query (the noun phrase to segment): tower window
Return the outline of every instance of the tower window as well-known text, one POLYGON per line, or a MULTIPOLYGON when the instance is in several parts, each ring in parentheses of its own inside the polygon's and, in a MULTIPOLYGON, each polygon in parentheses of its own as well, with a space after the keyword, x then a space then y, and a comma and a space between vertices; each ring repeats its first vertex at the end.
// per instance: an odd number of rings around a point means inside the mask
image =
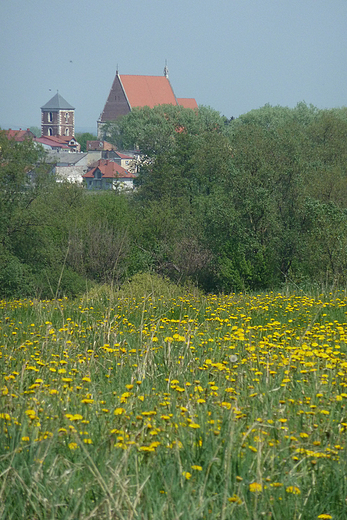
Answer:
POLYGON ((48 122, 52 122, 53 120, 53 114, 54 113, 50 112, 48 114, 48 122))
POLYGON ((65 130, 65 136, 69 136, 69 130, 67 127, 65 130))
POLYGON ((53 130, 50 126, 50 128, 48 128, 48 135, 51 136, 53 135, 53 130))
MULTIPOLYGON (((69 114, 67 113, 65 113, 65 123, 68 123, 69 121, 69 114)), ((67 133, 66 135, 68 135, 67 133)))

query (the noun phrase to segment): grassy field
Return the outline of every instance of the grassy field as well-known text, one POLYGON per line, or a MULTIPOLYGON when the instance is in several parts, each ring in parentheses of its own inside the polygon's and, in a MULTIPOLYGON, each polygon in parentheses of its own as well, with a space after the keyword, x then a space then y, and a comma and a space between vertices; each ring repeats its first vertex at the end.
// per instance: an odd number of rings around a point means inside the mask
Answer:
POLYGON ((347 295, 341 292, 313 296, 275 293, 252 295, 207 296, 182 294, 176 291, 162 295, 148 292, 145 296, 107 292, 77 301, 0 301, 0 519, 176 519, 191 520, 214 519, 347 519, 346 460, 347 412, 347 295))

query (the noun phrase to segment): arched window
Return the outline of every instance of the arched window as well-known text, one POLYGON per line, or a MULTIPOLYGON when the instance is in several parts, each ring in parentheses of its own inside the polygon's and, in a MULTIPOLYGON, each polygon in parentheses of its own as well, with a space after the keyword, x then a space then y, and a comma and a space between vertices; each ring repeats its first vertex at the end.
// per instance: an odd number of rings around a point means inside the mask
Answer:
POLYGON ((53 130, 50 126, 48 129, 48 136, 52 136, 53 134, 53 130))
MULTIPOLYGON (((68 123, 69 121, 69 113, 65 113, 65 123, 68 123)), ((68 135, 67 133, 66 135, 68 135)))
POLYGON ((50 112, 48 114, 48 122, 52 122, 53 120, 53 114, 54 113, 50 112))
POLYGON ((69 136, 69 130, 67 127, 65 130, 65 136, 69 136))

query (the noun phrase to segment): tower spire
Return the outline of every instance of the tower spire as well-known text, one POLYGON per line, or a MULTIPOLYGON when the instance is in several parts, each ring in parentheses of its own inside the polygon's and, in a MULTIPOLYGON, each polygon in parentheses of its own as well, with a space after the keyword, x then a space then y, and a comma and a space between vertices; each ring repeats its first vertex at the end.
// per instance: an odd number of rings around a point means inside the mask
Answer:
POLYGON ((165 60, 164 75, 168 80, 169 77, 169 73, 167 65, 167 60, 165 60))

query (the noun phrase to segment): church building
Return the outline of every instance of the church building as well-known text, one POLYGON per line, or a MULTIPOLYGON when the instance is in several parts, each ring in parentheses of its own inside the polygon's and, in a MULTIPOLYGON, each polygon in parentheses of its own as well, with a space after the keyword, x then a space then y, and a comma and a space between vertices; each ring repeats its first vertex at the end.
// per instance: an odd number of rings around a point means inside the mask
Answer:
POLYGON ((119 117, 128 113, 135 107, 142 107, 147 106, 151 108, 157 105, 167 104, 180 105, 186 108, 199 108, 194 98, 176 98, 169 79, 167 66, 165 66, 163 76, 120 75, 117 71, 108 97, 103 110, 97 123, 98 139, 102 139, 102 128, 106 122, 115 120, 119 117))
POLYGON ((45 105, 41 107, 41 124, 42 136, 73 137, 75 132, 75 123, 74 108, 58 93, 50 99, 45 105))

